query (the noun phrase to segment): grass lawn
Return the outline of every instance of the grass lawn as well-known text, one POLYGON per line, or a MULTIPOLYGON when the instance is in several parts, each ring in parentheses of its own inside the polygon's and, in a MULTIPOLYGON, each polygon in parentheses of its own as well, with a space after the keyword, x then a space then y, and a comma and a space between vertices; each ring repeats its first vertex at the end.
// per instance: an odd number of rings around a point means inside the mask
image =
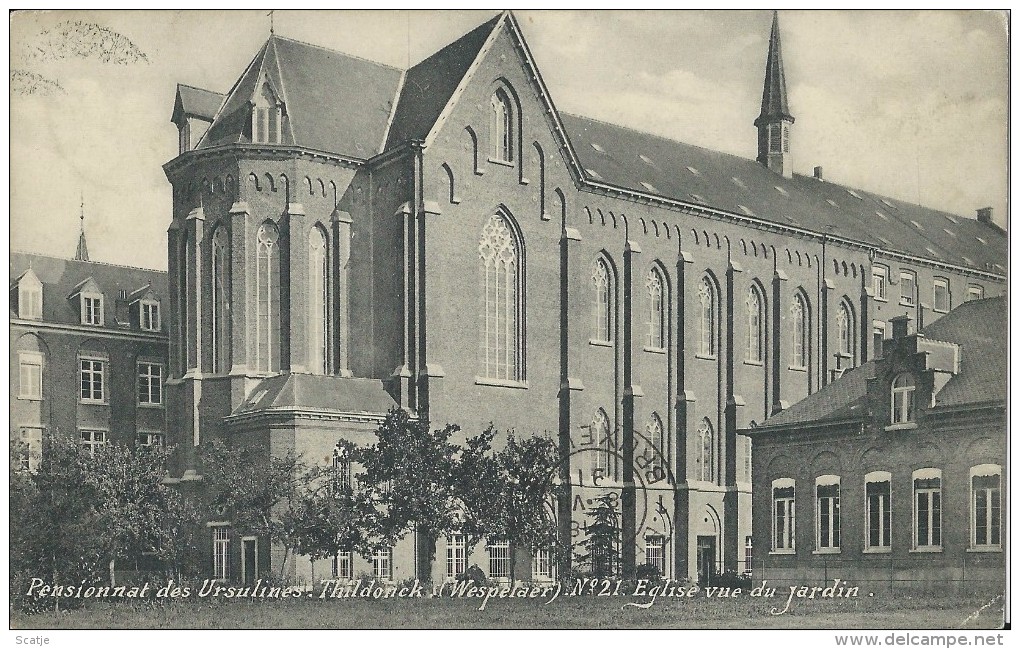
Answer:
POLYGON ((864 597, 846 600, 795 600, 784 615, 771 615, 769 609, 785 607, 785 597, 772 600, 747 598, 713 599, 700 594, 691 599, 658 599, 650 608, 622 607, 627 602, 647 603, 647 597, 561 597, 548 604, 539 599, 491 599, 480 612, 480 600, 441 598, 371 600, 367 599, 300 599, 240 601, 208 599, 126 602, 89 602, 85 608, 65 612, 30 615, 11 613, 11 629, 160 628, 243 629, 258 628, 283 629, 542 628, 633 628, 656 629, 685 628, 806 628, 839 629, 874 628, 986 629, 1002 627, 1003 614, 1002 597, 988 606, 991 597, 935 596, 864 597))

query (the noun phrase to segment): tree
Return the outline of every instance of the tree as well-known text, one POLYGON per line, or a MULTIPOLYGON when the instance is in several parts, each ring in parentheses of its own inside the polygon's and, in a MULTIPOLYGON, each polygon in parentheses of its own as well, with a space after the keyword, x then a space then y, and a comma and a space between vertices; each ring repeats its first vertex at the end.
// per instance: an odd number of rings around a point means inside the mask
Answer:
POLYGON ((230 518, 232 527, 240 533, 265 538, 284 547, 284 556, 280 568, 281 579, 285 574, 288 560, 301 544, 306 525, 308 501, 307 490, 317 475, 292 452, 279 456, 271 456, 257 445, 232 447, 217 439, 204 444, 201 451, 204 478, 212 496, 208 504, 211 516, 221 517, 226 513, 230 518))
POLYGON ((491 427, 481 435, 468 441, 468 450, 465 454, 460 493, 465 502, 467 526, 479 540, 482 536, 508 543, 510 548, 510 579, 514 584, 516 573, 516 549, 526 549, 532 552, 540 548, 554 546, 556 537, 556 524, 553 509, 558 490, 556 477, 560 459, 556 443, 547 437, 535 435, 518 440, 511 432, 503 449, 492 455, 487 453, 494 435, 491 427))
POLYGON ((371 519, 376 544, 391 545, 414 529, 424 542, 427 562, 419 566, 421 582, 431 583, 431 565, 435 558, 437 541, 440 536, 460 530, 462 507, 457 488, 460 474, 463 449, 449 440, 460 428, 452 424, 432 431, 427 420, 412 419, 404 410, 394 409, 389 411, 376 433, 377 441, 368 447, 353 447, 352 459, 360 464, 365 471, 357 477, 367 490, 377 508, 377 515, 371 519))
POLYGON ((580 563, 589 565, 589 574, 596 578, 613 578, 619 574, 620 554, 620 530, 619 513, 615 506, 614 494, 605 494, 597 499, 598 505, 591 511, 592 522, 585 526, 586 537, 579 544, 586 552, 580 558, 580 563))

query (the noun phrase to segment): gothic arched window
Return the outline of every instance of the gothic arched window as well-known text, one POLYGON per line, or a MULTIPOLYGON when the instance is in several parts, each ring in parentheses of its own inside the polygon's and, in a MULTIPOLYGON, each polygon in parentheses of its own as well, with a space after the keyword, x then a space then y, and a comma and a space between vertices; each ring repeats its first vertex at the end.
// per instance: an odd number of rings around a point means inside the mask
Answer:
POLYGON ((226 227, 221 225, 216 230, 212 238, 212 321, 211 334, 212 363, 214 373, 224 373, 230 369, 230 283, 229 279, 230 263, 229 234, 226 227))
POLYGON ((651 456, 651 463, 661 471, 660 477, 665 477, 665 471, 669 463, 669 450, 664 428, 662 421, 658 414, 653 412, 646 426, 647 442, 650 446, 651 456))
POLYGON ((703 278, 698 288, 699 310, 699 354, 705 356, 715 356, 716 352, 715 339, 715 294, 713 286, 708 278, 703 278))
POLYGON ((752 287, 749 291, 746 301, 747 313, 747 347, 746 360, 753 362, 763 362, 764 356, 763 315, 763 301, 756 287, 752 287))
POLYGON ((594 414, 590 427, 591 440, 595 450, 592 466, 592 479, 612 479, 614 446, 609 419, 604 409, 600 408, 594 414))
POLYGON ((836 318, 836 322, 838 342, 838 350, 839 354, 849 357, 853 366, 854 346, 854 338, 853 327, 854 319, 849 306, 844 301, 839 307, 836 318))
POLYGON ((310 230, 308 239, 309 251, 308 301, 309 308, 308 361, 308 370, 313 374, 323 374, 327 372, 329 331, 328 322, 329 273, 327 259, 327 237, 325 231, 318 225, 310 230))
POLYGON ((252 114, 252 142, 276 144, 281 143, 282 106, 269 84, 265 82, 254 100, 254 108, 252 114))
POLYGON ((706 418, 702 422, 697 431, 697 442, 698 446, 696 454, 696 474, 701 481, 712 482, 715 480, 715 465, 714 450, 715 444, 714 431, 710 421, 706 418))
POLYGON ((514 162, 514 121, 513 106, 506 89, 500 88, 491 96, 490 149, 490 154, 494 160, 505 162, 514 162))
POLYGON ((521 244, 509 220, 504 215, 496 214, 489 218, 483 229, 479 249, 483 302, 481 316, 481 357, 483 376, 490 379, 520 381, 524 379, 524 362, 523 273, 521 244))
POLYGON ((657 268, 653 267, 647 274, 645 284, 648 298, 647 311, 647 335, 646 344, 651 348, 660 349, 665 346, 664 333, 665 310, 663 301, 664 283, 661 273, 657 268))
POLYGON ((791 315, 793 327, 792 332, 793 337, 792 346, 791 367, 806 368, 809 329, 807 323, 807 305, 803 295, 797 294, 794 298, 791 308, 791 315))
POLYGON ((600 257, 595 260, 592 266, 592 279, 594 292, 593 307, 594 318, 593 339, 602 342, 612 342, 612 327, 613 323, 612 319, 613 309, 612 291, 613 289, 611 272, 607 261, 600 257))
POLYGON ((255 348, 256 370, 260 372, 270 372, 277 371, 279 364, 279 353, 277 347, 279 335, 279 250, 277 245, 279 234, 277 227, 272 222, 267 222, 260 226, 256 236, 256 343, 255 348))

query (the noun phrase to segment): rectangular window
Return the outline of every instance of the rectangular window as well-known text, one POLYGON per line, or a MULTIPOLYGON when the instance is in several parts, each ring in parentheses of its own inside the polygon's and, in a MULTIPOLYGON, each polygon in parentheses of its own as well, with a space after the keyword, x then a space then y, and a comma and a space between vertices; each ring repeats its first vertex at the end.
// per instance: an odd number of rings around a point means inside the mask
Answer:
POLYGON ((885 266, 875 265, 872 270, 873 291, 875 299, 882 301, 887 301, 888 270, 885 266))
POLYGON ((935 311, 945 313, 951 309, 951 296, 949 288, 949 280, 942 278, 935 278, 934 283, 933 308, 935 311))
POLYGON ((43 429, 39 427, 22 427, 20 431, 21 445, 20 450, 19 465, 21 469, 26 471, 35 472, 38 468, 42 453, 42 437, 43 429))
POLYGON ((752 536, 745 536, 744 557, 744 565, 743 574, 748 576, 752 575, 753 569, 753 549, 752 536))
POLYGON ((778 551, 793 551, 795 547, 795 488, 792 484, 788 486, 773 486, 773 550, 778 551))
POLYGON ((455 579, 461 575, 466 571, 466 539, 464 534, 453 534, 448 537, 447 548, 446 578, 451 580, 455 579))
POLYGON ((148 301, 141 302, 140 317, 140 326, 142 330, 151 331, 159 331, 161 327, 160 312, 160 307, 158 302, 148 301))
POLYGON ((536 550, 533 558, 532 573, 533 580, 550 580, 554 577, 552 557, 552 551, 547 546, 536 550))
POLYGON ((882 354, 884 341, 886 333, 886 326, 884 321, 873 321, 873 358, 880 358, 882 354))
POLYGON ((160 405, 162 402, 162 365, 153 363, 141 362, 138 365, 138 403, 141 405, 160 405))
POLYGON ((935 549, 941 548, 941 477, 929 477, 927 478, 915 478, 914 483, 915 535, 915 544, 916 548, 935 549))
POLYGON ((973 521, 972 544, 974 548, 1001 548, 1001 509, 1000 474, 994 475, 973 475, 972 480, 972 495, 973 521))
POLYGON ((905 305, 912 306, 916 304, 916 275, 911 271, 900 271, 900 304, 905 305))
POLYGON ((488 545, 489 563, 489 578, 510 578, 510 547, 508 542, 496 542, 488 545))
POLYGON ((213 527, 213 578, 220 580, 229 580, 229 527, 225 526, 213 527))
POLYGON ((24 285, 28 278, 24 278, 22 283, 19 287, 18 316, 23 319, 42 319, 42 288, 33 281, 31 285, 24 285))
POLYGON ((840 517, 839 494, 839 483, 816 485, 817 501, 817 546, 818 550, 829 549, 840 549, 840 517))
POLYGON ((984 299, 984 290, 982 286, 976 285, 968 285, 968 301, 973 300, 984 299))
POLYGON ((95 402, 103 402, 105 397, 104 384, 105 361, 97 359, 82 358, 80 361, 80 398, 82 401, 95 402))
POLYGON ((42 398, 42 371, 43 359, 42 354, 35 352, 23 352, 18 352, 19 358, 19 398, 38 400, 42 398))
POLYGON ((96 295, 90 296, 86 295, 82 295, 82 323, 88 325, 94 325, 99 326, 103 324, 103 303, 102 296, 96 295))
POLYGON ((646 564, 653 566, 657 569, 660 575, 665 575, 666 568, 665 561, 665 548, 664 537, 660 535, 649 535, 645 537, 645 552, 646 564))
POLYGON ((140 446, 151 447, 165 447, 166 439, 165 433, 157 432, 144 432, 138 434, 138 443, 140 446))
POLYGON ((891 548, 891 508, 890 504, 891 490, 889 479, 875 482, 866 482, 866 518, 867 532, 866 536, 868 548, 891 548))
POLYGON ((339 489, 351 488, 351 480, 352 476, 350 459, 334 454, 332 462, 335 472, 334 477, 336 482, 335 486, 339 489))
POLYGON ((97 448, 104 446, 107 442, 107 432, 100 430, 90 430, 82 429, 80 432, 80 438, 82 447, 89 451, 90 455, 94 455, 97 448))
POLYGON ((351 551, 337 553, 333 560, 333 564, 332 577, 339 579, 353 579, 353 557, 351 551))
POLYGON ((373 578, 380 581, 389 581, 393 579, 392 552, 392 548, 387 548, 376 550, 372 557, 373 571, 373 578))

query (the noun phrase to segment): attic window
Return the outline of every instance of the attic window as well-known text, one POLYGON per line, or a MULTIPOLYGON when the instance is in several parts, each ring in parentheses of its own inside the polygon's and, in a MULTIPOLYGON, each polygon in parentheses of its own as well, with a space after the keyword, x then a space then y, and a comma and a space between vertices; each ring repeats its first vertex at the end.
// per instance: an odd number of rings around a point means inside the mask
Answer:
POLYGON ((952 222, 952 223, 956 224, 958 223, 957 219, 950 215, 946 214, 944 214, 945 218, 952 222))
POLYGON ((883 213, 879 211, 876 211, 875 214, 884 220, 889 220, 889 217, 883 213))
POLYGON ((833 207, 838 208, 838 206, 836 202, 832 199, 826 199, 826 203, 833 207))
POLYGON ((955 238, 957 236, 955 233, 950 230, 946 228, 943 228, 944 231, 951 236, 955 238))
POLYGON ((33 272, 29 271, 18 281, 18 317, 22 319, 42 319, 42 285, 33 272))
POLYGON ((922 225, 916 221, 915 220, 911 220, 912 225, 919 230, 923 231, 924 229, 922 225))
POLYGON ((884 199, 881 199, 881 202, 889 208, 892 209, 897 209, 896 206, 886 199, 882 198, 884 199))
POLYGON ((791 223, 797 225, 799 225, 799 223, 796 219, 789 215, 783 215, 784 218, 791 223))
POLYGON ((591 148, 600 153, 604 153, 605 151, 603 147, 596 143, 592 143, 590 144, 591 148))
POLYGON ((966 256, 961 256, 961 257, 965 263, 971 266, 975 266, 974 261, 969 258, 966 256))
POLYGON ((147 331, 158 331, 161 329, 160 304, 157 300, 142 300, 140 304, 139 321, 141 329, 147 331))
POLYGON ((701 175, 700 171, 696 168, 692 166, 687 166, 686 169, 691 173, 696 176, 701 176, 701 175))
POLYGON ((731 178, 732 182, 739 187, 746 190, 747 188, 746 184, 740 179, 735 176, 731 178))
POLYGON ((97 293, 83 293, 81 295, 81 323, 87 325, 102 326, 104 321, 103 296, 97 293))
POLYGON ((603 180, 602 176, 595 171, 587 168, 585 168, 585 170, 586 174, 597 180, 603 180))
POLYGON ((743 212, 747 215, 752 216, 754 216, 754 212, 749 208, 748 207, 738 203, 737 207, 743 212))
POLYGON ((934 250, 930 247, 925 247, 925 250, 935 257, 940 259, 940 255, 934 250))
POLYGON ((687 194, 695 201, 699 203, 706 204, 707 204, 705 200, 702 196, 692 193, 687 194))
POLYGON ((254 109, 252 113, 252 141, 258 143, 280 144, 281 140, 282 106, 268 83, 264 83, 261 90, 254 99, 254 109))
POLYGON ((658 193, 658 191, 654 186, 649 183, 643 181, 639 183, 643 186, 643 187, 649 191, 654 193, 658 193))
POLYGON ((880 235, 876 235, 880 241, 884 243, 887 246, 892 246, 892 243, 886 238, 880 235))
POLYGON ((776 191, 778 191, 781 195, 785 196, 789 196, 789 193, 784 188, 779 186, 775 186, 776 191))
POLYGON ((846 188, 846 192, 853 197, 860 200, 863 200, 863 197, 856 192, 852 189, 846 188))
POLYGON ((640 153, 639 157, 642 161, 649 165, 654 165, 653 161, 649 158, 646 156, 640 153))
POLYGON ((979 236, 974 237, 982 244, 985 245, 987 245, 987 241, 983 238, 979 236))

